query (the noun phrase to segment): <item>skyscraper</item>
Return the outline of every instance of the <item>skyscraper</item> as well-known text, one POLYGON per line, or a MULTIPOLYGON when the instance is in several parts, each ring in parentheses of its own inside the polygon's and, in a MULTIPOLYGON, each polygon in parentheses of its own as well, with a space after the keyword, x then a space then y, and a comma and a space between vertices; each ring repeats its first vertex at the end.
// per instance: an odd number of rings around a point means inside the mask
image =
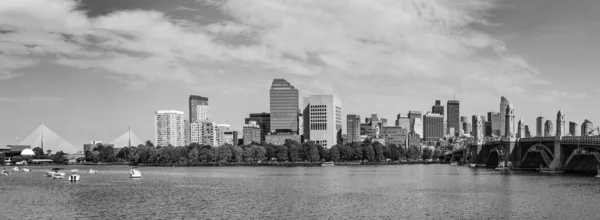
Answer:
POLYGON ((432 113, 437 114, 444 116, 444 107, 445 106, 441 105, 441 101, 436 99, 434 107, 433 105, 432 108, 432 113))
POLYGON ((455 135, 459 132, 460 128, 459 122, 460 112, 460 104, 458 100, 449 100, 447 103, 447 120, 448 132, 455 132, 450 135, 455 135))
POLYGON ((360 140, 360 126, 361 122, 360 117, 359 115, 352 114, 348 114, 350 115, 347 115, 347 141, 348 143, 359 142, 360 140))
POLYGON ((500 136, 505 136, 505 130, 506 125, 505 124, 506 113, 507 106, 511 103, 503 96, 501 97, 500 110, 500 132, 500 136))
POLYGON ((423 122, 421 118, 415 118, 413 123, 413 127, 414 131, 413 134, 418 135, 419 138, 423 138, 423 130, 424 132, 423 126, 423 122))
POLYGON ((524 122, 521 118, 518 122, 516 134, 516 138, 525 138, 525 127, 524 122))
POLYGON ((284 79, 274 79, 270 91, 270 126, 271 132, 277 132, 278 130, 286 132, 291 132, 298 133, 298 120, 299 98, 299 93, 297 89, 284 79))
POLYGON ((569 132, 570 136, 579 136, 580 134, 579 129, 579 125, 575 122, 569 122, 569 132))
POLYGON ((423 140, 428 141, 436 141, 444 137, 444 132, 443 134, 444 128, 444 116, 436 113, 428 113, 423 116, 423 137, 422 135, 423 140))
POLYGON ((413 133, 415 133, 417 132, 415 128, 414 127, 415 119, 417 118, 421 118, 422 116, 421 112, 419 111, 409 111, 408 116, 408 117, 410 120, 411 129, 409 130, 413 133))
POLYGON ((410 117, 409 119, 406 115, 400 114, 397 115, 397 119, 395 125, 396 126, 401 127, 408 130, 410 133, 410 117))
POLYGON ((491 132, 490 136, 500 136, 501 132, 499 132, 505 128, 503 127, 501 127, 501 121, 506 120, 503 118, 501 118, 500 113, 496 112, 488 112, 488 121, 490 122, 491 128, 491 132))
POLYGON ((562 110, 561 108, 557 114, 556 131, 556 136, 564 136, 566 131, 565 115, 564 114, 562 110))
POLYGON ((191 95, 189 98, 189 121, 188 121, 190 124, 196 121, 200 121, 209 120, 209 111, 208 98, 206 97, 199 96, 195 95, 191 95))
POLYGON ((554 134, 553 124, 551 120, 546 120, 545 124, 544 128, 545 126, 544 133, 545 133, 544 136, 547 137, 552 137, 554 134))
POLYGON ((155 112, 154 122, 155 128, 155 143, 159 146, 184 146, 185 144, 184 116, 184 112, 172 110, 160 110, 155 112))
POLYGON ((218 137, 219 139, 217 124, 213 122, 204 120, 206 121, 197 121, 190 124, 191 136, 191 142, 203 145, 218 146, 219 142, 218 137))
POLYGON ((525 131, 525 138, 530 138, 532 137, 529 126, 527 125, 526 124, 524 129, 525 131))
POLYGON ((304 115, 304 117, 308 117, 309 124, 305 124, 310 130, 308 137, 308 139, 326 148, 329 148, 337 144, 341 137, 342 122, 341 103, 334 95, 312 95, 304 99, 305 103, 303 104, 309 109, 308 114, 304 115))
POLYGON ((536 136, 539 137, 544 137, 545 135, 544 131, 545 129, 545 124, 544 126, 545 120, 545 118, 541 116, 536 119, 536 136))
POLYGON ((581 127, 581 136, 589 136, 591 131, 592 131, 593 127, 593 123, 590 121, 586 119, 582 124, 581 127))

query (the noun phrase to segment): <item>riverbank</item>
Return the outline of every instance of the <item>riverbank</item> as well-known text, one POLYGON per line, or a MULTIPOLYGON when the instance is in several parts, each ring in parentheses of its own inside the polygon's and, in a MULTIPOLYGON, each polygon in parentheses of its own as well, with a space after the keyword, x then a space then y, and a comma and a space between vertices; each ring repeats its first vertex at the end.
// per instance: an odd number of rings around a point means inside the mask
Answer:
MULTIPOLYGON (((138 164, 133 166, 161 167, 217 167, 221 166, 232 167, 264 167, 268 166, 283 167, 309 167, 322 166, 323 162, 260 162, 251 163, 243 162, 245 163, 225 162, 213 162, 209 163, 178 163, 156 164, 138 164)), ((335 166, 361 166, 384 165, 396 165, 419 164, 438 164, 443 163, 438 161, 404 161, 382 162, 371 162, 349 161, 335 163, 335 166)), ((113 162, 111 163, 90 163, 70 164, 73 165, 86 165, 90 166, 111 165, 131 165, 127 162, 113 162)))

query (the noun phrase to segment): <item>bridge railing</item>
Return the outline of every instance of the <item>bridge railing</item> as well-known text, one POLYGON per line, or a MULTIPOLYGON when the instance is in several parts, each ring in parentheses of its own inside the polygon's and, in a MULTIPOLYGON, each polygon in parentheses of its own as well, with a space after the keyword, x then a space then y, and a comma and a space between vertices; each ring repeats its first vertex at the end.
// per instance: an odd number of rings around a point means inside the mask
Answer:
POLYGON ((556 137, 552 136, 554 137, 536 137, 526 138, 522 138, 518 141, 523 142, 540 142, 555 141, 556 139, 556 137))
POLYGON ((600 136, 566 136, 562 138, 562 143, 569 144, 600 144, 600 136))

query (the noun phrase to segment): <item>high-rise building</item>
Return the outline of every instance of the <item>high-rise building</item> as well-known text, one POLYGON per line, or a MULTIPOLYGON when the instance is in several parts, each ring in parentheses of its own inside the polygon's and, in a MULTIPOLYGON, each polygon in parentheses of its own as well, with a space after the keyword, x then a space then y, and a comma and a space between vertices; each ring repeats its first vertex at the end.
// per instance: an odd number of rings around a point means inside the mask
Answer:
POLYGON ((501 127, 501 121, 505 120, 503 117, 502 119, 500 113, 496 112, 488 112, 488 121, 490 122, 491 126, 491 134, 488 136, 497 136, 499 137, 501 133, 500 131, 504 129, 504 127, 501 127))
POLYGON ((525 130, 524 128, 525 132, 525 138, 530 138, 532 137, 530 129, 528 125, 525 125, 525 130))
POLYGON ((249 123, 244 126, 243 129, 243 144, 246 145, 252 144, 254 142, 261 143, 261 129, 258 124, 254 121, 249 121, 249 123))
POLYGON ((544 131, 545 129, 544 125, 545 121, 545 118, 541 116, 536 119, 536 136, 539 137, 544 137, 545 135, 544 131))
POLYGON ((412 126, 414 130, 413 134, 417 134, 419 137, 423 137, 423 130, 424 132, 423 126, 423 122, 421 118, 415 118, 412 126))
POLYGON ((589 136, 593 129, 593 123, 590 121, 586 119, 582 124, 581 127, 581 136, 589 136))
POLYGON ((562 110, 561 108, 557 114, 556 131, 556 136, 565 136, 566 132, 566 127, 565 116, 562 110))
POLYGON ((505 135, 506 127, 505 123, 507 122, 505 121, 506 115, 506 110, 508 106, 511 103, 503 96, 501 97, 500 110, 500 130, 500 134, 499 136, 503 137, 508 135, 505 135))
POLYGON ((184 140, 185 146, 189 146, 191 143, 191 135, 190 124, 188 120, 184 120, 184 140))
POLYGON ((408 116, 408 117, 410 120, 411 129, 409 130, 413 133, 415 133, 417 132, 414 127, 415 119, 418 118, 422 118, 422 115, 420 111, 409 111, 408 116))
POLYGON ((170 110, 160 110, 155 112, 154 122, 155 128, 155 143, 159 146, 184 146, 185 144, 184 117, 184 113, 180 111, 170 110))
POLYGON ((238 144, 238 131, 227 131, 223 133, 223 136, 224 144, 229 144, 233 146, 237 146, 238 144))
POLYGON ((386 144, 395 144, 398 146, 404 146, 409 137, 409 133, 408 129, 402 127, 396 126, 392 127, 383 127, 381 131, 381 136, 386 144))
POLYGON ((298 133, 298 120, 299 98, 299 93, 297 89, 284 79, 274 79, 270 91, 270 126, 271 132, 278 132, 278 131, 298 133))
MULTIPOLYGON (((305 124, 305 127, 309 127, 308 139, 326 148, 329 148, 337 144, 338 140, 341 140, 342 118, 341 105, 341 101, 333 95, 312 95, 304 99, 304 104, 305 108, 308 108, 308 113, 303 117, 308 117, 309 124, 305 124)), ((305 132, 305 138, 307 135, 305 132)))
POLYGON ((349 143, 358 142, 360 141, 361 129, 361 119, 359 115, 352 114, 348 114, 350 115, 347 115, 347 142, 349 143))
POLYGON ((453 135, 457 135, 460 129, 460 110, 460 104, 458 100, 449 100, 447 103, 447 126, 448 126, 447 130, 450 132, 455 132, 449 134, 453 135))
POLYGON ((554 133, 553 124, 551 120, 546 120, 544 128, 545 128, 544 131, 544 136, 546 137, 550 137, 554 136, 554 133))
POLYGON ((271 132, 270 126, 271 122, 271 117, 270 113, 267 113, 263 112, 261 113, 253 113, 249 114, 249 118, 245 118, 245 124, 249 124, 251 120, 252 121, 255 121, 258 126, 260 127, 261 131, 260 135, 261 139, 262 140, 257 142, 265 141, 265 136, 269 133, 271 132))
POLYGON ((569 132, 570 136, 576 136, 580 135, 579 128, 579 127, 578 123, 574 122, 569 122, 569 132))
POLYGON ((473 135, 475 142, 479 143, 479 142, 483 141, 483 125, 484 119, 478 115, 473 115, 472 117, 473 131, 473 135))
POLYGON ((209 121, 197 121, 190 124, 191 136, 191 142, 203 145, 219 146, 219 138, 217 124, 213 122, 209 121))
POLYGON ((231 127, 229 124, 216 124, 216 131, 215 131, 217 142, 217 146, 220 146, 225 144, 226 143, 225 136, 225 132, 226 132, 230 131, 231 127))
POLYGON ((505 137, 512 138, 514 138, 516 135, 516 127, 514 118, 515 118, 513 105, 509 103, 506 108, 505 118, 505 122, 504 124, 506 128, 505 129, 504 133, 505 137))
POLYGON ((407 115, 399 114, 397 115, 397 119, 395 125, 395 126, 400 127, 402 127, 410 131, 410 123, 411 125, 410 119, 407 115))
POLYGON ((433 105, 432 108, 432 113, 437 114, 444 116, 444 107, 445 106, 441 105, 441 101, 436 99, 434 107, 433 105))
POLYGON ((485 121, 484 126, 484 136, 489 137, 493 136, 492 135, 492 122, 490 121, 485 121))
POLYGON ((525 127, 524 122, 521 118, 518 122, 516 134, 516 138, 525 138, 525 127))
POLYGON ((187 121, 191 124, 192 122, 209 120, 209 111, 208 98, 206 97, 199 96, 195 95, 191 95, 189 98, 189 121, 187 121))
POLYGON ((442 138, 444 137, 444 116, 436 113, 428 113, 423 116, 423 134, 422 136, 424 141, 437 141, 442 138))

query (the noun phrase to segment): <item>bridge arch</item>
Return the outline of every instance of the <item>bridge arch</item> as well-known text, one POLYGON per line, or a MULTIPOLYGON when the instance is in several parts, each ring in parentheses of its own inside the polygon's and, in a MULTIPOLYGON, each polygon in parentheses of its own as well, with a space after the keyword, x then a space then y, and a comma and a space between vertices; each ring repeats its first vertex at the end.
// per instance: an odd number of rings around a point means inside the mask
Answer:
POLYGON ((491 168, 496 167, 500 164, 501 161, 504 161, 504 146, 502 145, 497 145, 493 148, 491 149, 489 154, 485 162, 486 166, 491 168))
POLYGON ((554 152, 548 147, 541 143, 537 143, 539 144, 535 144, 528 149, 522 159, 520 167, 523 168, 529 168, 550 167, 551 162, 554 160, 554 152))
POLYGON ((565 162, 564 167, 564 171, 581 172, 597 172, 600 166, 600 147, 590 146, 584 146, 586 147, 581 147, 575 150, 568 158, 565 162))
POLYGON ((545 150, 553 159, 554 157, 554 151, 544 144, 540 143, 538 143, 533 145, 529 148, 528 148, 527 152, 534 151, 541 149, 545 150))

